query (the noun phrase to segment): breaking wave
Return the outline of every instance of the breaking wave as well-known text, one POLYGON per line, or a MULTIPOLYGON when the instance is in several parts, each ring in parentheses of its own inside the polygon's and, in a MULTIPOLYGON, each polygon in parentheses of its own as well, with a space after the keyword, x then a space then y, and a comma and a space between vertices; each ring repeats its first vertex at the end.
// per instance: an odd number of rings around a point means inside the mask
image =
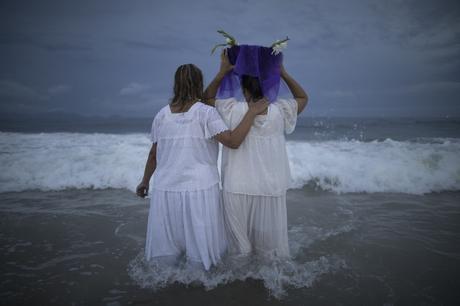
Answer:
MULTIPOLYGON (((339 193, 356 192, 396 192, 418 194, 450 190, 460 190, 460 140, 453 138, 433 139, 412 141, 397 141, 389 139, 367 142, 352 140, 337 140, 308 142, 288 141, 287 146, 293 180, 293 188, 300 188, 306 185, 315 188, 339 193)), ((0 192, 20 191, 32 189, 45 190, 59 190, 71 188, 124 188, 134 190, 142 175, 150 144, 145 134, 123 134, 44 133, 40 134, 0 133, 0 192)))

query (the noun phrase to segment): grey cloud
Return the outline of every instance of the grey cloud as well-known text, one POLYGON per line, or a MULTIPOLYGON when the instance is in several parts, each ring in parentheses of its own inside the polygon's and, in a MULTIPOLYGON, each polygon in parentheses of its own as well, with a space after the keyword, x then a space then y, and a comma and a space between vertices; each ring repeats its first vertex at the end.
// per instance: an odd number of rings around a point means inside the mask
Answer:
POLYGON ((437 81, 431 82, 420 83, 399 88, 386 91, 389 93, 396 94, 422 94, 426 93, 439 94, 440 92, 445 93, 451 93, 449 94, 455 93, 460 95, 460 82, 450 81, 437 81))
POLYGON ((352 91, 348 90, 343 90, 338 89, 334 90, 331 90, 323 91, 322 90, 321 95, 327 98, 354 98, 356 95, 356 93, 352 91))
MULTIPOLYGON (((125 46, 133 48, 153 49, 164 49, 165 47, 165 45, 151 42, 142 41, 128 40, 127 40, 122 43, 125 45, 125 46)), ((168 45, 167 48, 169 48, 168 45)))
POLYGON ((19 99, 24 100, 43 100, 48 98, 48 96, 42 94, 33 88, 23 84, 16 82, 8 80, 0 80, 0 97, 7 98, 19 99))
POLYGON ((176 29, 169 29, 169 34, 162 34, 167 30, 159 29, 160 34, 150 35, 144 39, 134 39, 130 38, 126 39, 119 39, 122 45, 128 48, 154 50, 158 50, 172 52, 179 50, 183 50, 186 45, 187 50, 191 51, 200 49, 197 45, 197 40, 180 34, 180 32, 176 29))
MULTIPOLYGON (((211 46, 224 40, 215 31, 221 28, 234 35, 240 43, 269 45, 275 40, 288 35, 291 39, 285 53, 285 65, 294 77, 304 86, 311 97, 309 110, 304 115, 345 115, 354 112, 365 115, 377 112, 393 114, 412 114, 414 110, 424 111, 429 115, 435 112, 460 114, 459 93, 456 83, 460 81, 460 61, 458 57, 460 50, 460 14, 458 1, 401 0, 297 1, 229 1, 211 0, 187 2, 183 1, 111 1, 109 6, 104 2, 84 0, 76 2, 47 0, 38 2, 2 2, 0 10, 0 78, 17 84, 0 87, 11 96, 14 91, 15 100, 28 100, 24 105, 36 103, 44 110, 60 108, 69 112, 142 116, 167 103, 172 91, 174 71, 179 64, 194 63, 202 69, 206 80, 210 81, 219 67, 218 56, 209 56, 211 46), (434 111, 430 107, 430 101, 442 96, 442 100, 434 111), (58 85, 73 84, 69 90, 59 89, 58 85)), ((21 103, 10 103, 12 109, 21 103)), ((1 102, 2 111, 6 102, 1 102)))
POLYGON ((12 45, 29 46, 52 52, 57 51, 91 51, 92 47, 82 43, 78 44, 73 42, 63 41, 59 38, 58 41, 49 41, 56 38, 50 38, 46 39, 36 34, 36 37, 32 37, 32 36, 21 33, 8 33, 8 35, 4 35, 0 36, 0 44, 5 46, 12 45))
POLYGON ((134 96, 144 94, 148 92, 151 88, 151 85, 142 83, 132 82, 120 90, 120 95, 125 96, 134 96))
POLYGON ((42 43, 37 45, 39 46, 46 50, 51 51, 91 51, 92 49, 91 47, 83 45, 77 45, 72 43, 66 42, 58 42, 54 43, 42 43))
POLYGON ((62 84, 60 85, 55 85, 49 88, 48 89, 48 93, 53 96, 63 94, 68 92, 73 88, 69 85, 62 84))
POLYGON ((395 87, 389 87, 377 89, 346 90, 332 90, 322 91, 321 95, 328 98, 354 98, 359 95, 373 96, 392 95, 407 95, 416 97, 420 95, 427 94, 452 93, 460 95, 460 82, 452 81, 436 81, 432 82, 427 82, 395 87))

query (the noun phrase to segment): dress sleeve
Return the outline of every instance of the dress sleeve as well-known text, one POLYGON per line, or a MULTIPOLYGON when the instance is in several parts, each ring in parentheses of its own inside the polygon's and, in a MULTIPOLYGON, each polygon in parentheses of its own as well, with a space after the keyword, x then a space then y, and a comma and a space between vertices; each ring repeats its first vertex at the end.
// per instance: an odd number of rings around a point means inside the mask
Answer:
POLYGON ((209 139, 218 134, 227 130, 229 129, 217 111, 214 107, 209 107, 206 113, 205 128, 205 138, 209 139))
POLYGON ((152 124, 150 134, 150 139, 152 142, 153 143, 157 143, 158 139, 157 140, 158 134, 159 124, 159 115, 157 114, 154 118, 152 124))
POLYGON ((215 102, 215 106, 217 110, 226 124, 230 127, 230 120, 231 114, 233 107, 238 101, 234 98, 230 98, 226 99, 216 99, 215 102))
POLYGON ((289 134, 293 132, 295 128, 297 120, 298 102, 294 99, 281 99, 277 101, 276 102, 280 108, 282 114, 284 119, 284 129, 286 134, 289 134))

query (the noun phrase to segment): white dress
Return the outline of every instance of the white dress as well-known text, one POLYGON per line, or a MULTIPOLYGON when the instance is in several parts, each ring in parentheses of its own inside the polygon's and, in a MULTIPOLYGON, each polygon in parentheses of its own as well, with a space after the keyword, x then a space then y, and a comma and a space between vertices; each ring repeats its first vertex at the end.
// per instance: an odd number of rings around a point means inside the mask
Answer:
POLYGON ((161 109, 154 118, 150 137, 153 143, 157 143, 157 165, 152 178, 151 187, 151 198, 146 237, 145 255, 147 260, 153 258, 174 258, 184 253, 189 261, 201 263, 207 271, 211 265, 219 263, 227 244, 223 222, 222 199, 219 187, 219 177, 217 165, 218 151, 218 143, 212 137, 228 129, 215 109, 200 102, 196 102, 186 113, 172 113, 168 105, 161 109))
MULTIPOLYGON (((285 134, 293 133, 297 119, 297 102, 293 99, 280 99, 269 105, 267 114, 257 116, 246 138, 237 150, 223 148, 221 172, 222 176, 224 207, 224 216, 227 228, 230 251, 234 253, 246 254, 252 252, 283 257, 289 256, 289 249, 287 233, 286 192, 291 182, 291 178, 285 140, 285 134)), ((240 122, 248 109, 247 103, 231 99, 216 100, 216 107, 225 122, 230 129, 234 129, 240 122)))

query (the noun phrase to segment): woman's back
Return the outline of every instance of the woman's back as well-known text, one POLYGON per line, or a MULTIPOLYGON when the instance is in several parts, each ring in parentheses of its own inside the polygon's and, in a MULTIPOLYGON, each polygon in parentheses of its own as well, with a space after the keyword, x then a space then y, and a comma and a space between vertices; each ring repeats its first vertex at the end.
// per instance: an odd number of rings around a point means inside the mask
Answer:
MULTIPOLYGON (((266 115, 257 116, 248 135, 237 151, 223 148, 222 163, 222 181, 224 190, 228 192, 255 195, 264 195, 275 196, 284 194, 290 183, 290 172, 285 143, 285 134, 292 133, 295 127, 297 116, 297 102, 293 99, 280 99, 270 105, 266 115)), ((248 107, 248 103, 231 99, 216 100, 215 105, 227 125, 230 129, 239 124, 248 107)))
POLYGON ((217 169, 218 143, 211 137, 227 129, 221 120, 216 110, 200 102, 195 102, 187 112, 173 113, 169 105, 162 108, 155 117, 152 124, 151 140, 157 143, 157 166, 153 178, 153 188, 168 191, 180 191, 205 189, 219 182, 219 177, 217 169))

